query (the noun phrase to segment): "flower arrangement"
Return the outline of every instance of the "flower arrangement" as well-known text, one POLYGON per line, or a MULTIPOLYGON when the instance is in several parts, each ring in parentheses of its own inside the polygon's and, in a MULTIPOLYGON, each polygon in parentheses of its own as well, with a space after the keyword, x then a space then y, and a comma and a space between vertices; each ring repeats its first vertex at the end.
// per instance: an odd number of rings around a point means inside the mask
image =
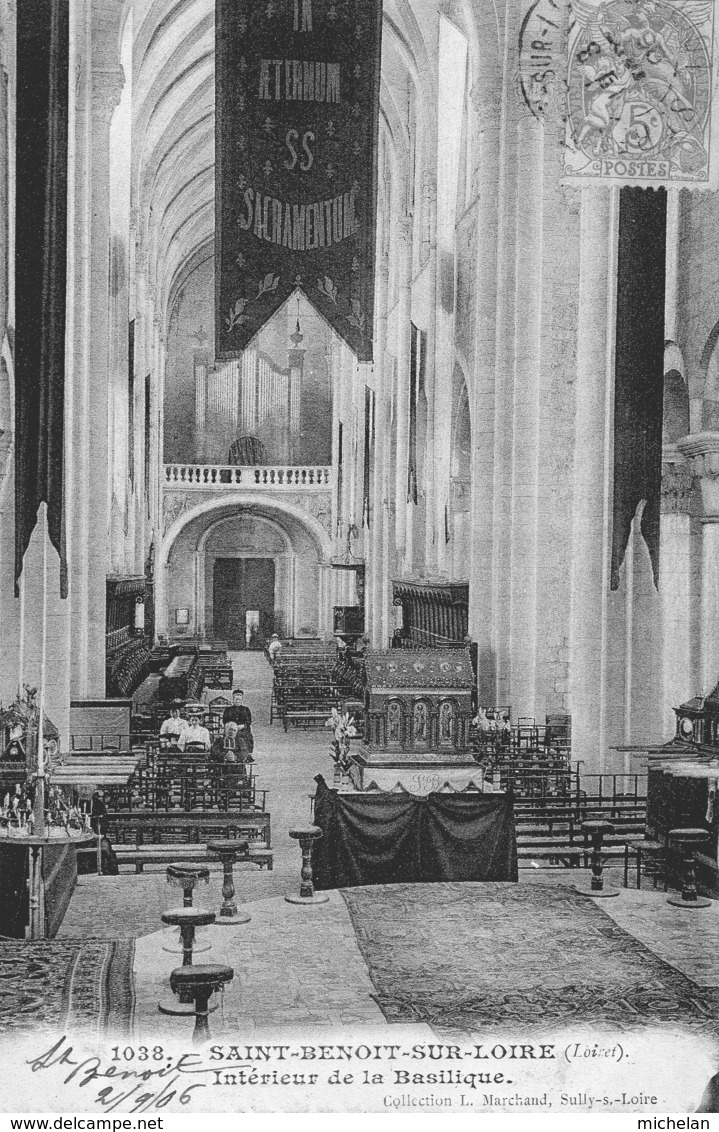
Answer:
POLYGON ((325 722, 325 727, 332 729, 333 735, 330 745, 331 755, 337 768, 342 772, 347 773, 351 764, 349 756, 350 744, 350 739, 357 736, 358 732, 354 725, 354 718, 347 712, 342 713, 333 707, 331 717, 325 722))

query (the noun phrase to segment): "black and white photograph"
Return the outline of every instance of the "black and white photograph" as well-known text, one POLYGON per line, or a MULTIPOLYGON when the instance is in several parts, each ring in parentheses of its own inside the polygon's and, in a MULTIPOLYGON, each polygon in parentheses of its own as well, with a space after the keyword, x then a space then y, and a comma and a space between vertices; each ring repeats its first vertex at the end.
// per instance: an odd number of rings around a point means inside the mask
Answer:
POLYGON ((85 1116, 83 1128, 176 1130, 188 1115, 218 1132, 238 1113, 514 1116, 536 1130, 558 1117, 646 1117, 630 1127, 710 1129, 719 1099, 719 20, 714 0, 0 0, 0 1050, 3 1114, 85 1116))

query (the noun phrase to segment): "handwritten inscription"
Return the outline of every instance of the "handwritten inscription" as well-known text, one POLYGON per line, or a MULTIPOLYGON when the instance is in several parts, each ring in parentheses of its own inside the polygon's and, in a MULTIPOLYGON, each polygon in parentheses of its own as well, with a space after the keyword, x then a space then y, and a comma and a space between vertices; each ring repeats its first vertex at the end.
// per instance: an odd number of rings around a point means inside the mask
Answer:
POLYGON ((136 1069, 104 1060, 98 1055, 84 1057, 77 1055, 65 1036, 61 1036, 49 1050, 28 1060, 31 1072, 35 1073, 55 1067, 69 1070, 63 1078, 63 1083, 94 1092, 94 1101, 109 1112, 123 1105, 131 1112, 136 1113, 163 1109, 174 1102, 184 1106, 189 1105, 194 1091, 205 1086, 203 1082, 189 1083, 187 1074, 210 1073, 208 1069, 202 1067, 202 1059, 196 1054, 182 1054, 176 1058, 171 1055, 163 1056, 161 1064, 153 1064, 136 1069))

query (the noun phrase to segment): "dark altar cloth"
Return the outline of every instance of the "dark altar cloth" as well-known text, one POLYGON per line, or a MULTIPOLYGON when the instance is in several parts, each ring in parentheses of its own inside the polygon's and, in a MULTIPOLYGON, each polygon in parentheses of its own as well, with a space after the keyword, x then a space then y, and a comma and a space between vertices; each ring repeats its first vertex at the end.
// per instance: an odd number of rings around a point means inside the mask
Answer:
POLYGON ((377 792, 341 794, 329 789, 321 775, 317 777, 314 822, 325 834, 313 846, 312 860, 315 888, 324 889, 380 884, 455 881, 516 881, 518 877, 513 801, 511 795, 485 794, 431 794, 424 796, 377 792))
MULTIPOLYGON (((0 843, 0 935, 20 939, 25 939, 25 930, 29 922, 29 893, 28 889, 30 848, 19 840, 8 840, 0 843)), ((54 938, 62 922, 76 884, 77 874, 76 844, 67 842, 49 843, 43 846, 43 876, 45 884, 45 913, 47 938, 54 938)))

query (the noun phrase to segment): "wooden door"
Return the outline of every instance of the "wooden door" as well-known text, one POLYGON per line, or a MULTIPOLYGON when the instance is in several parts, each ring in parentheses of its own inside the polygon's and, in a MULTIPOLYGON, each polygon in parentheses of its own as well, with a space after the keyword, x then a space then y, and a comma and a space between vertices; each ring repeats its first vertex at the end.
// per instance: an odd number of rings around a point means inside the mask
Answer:
POLYGON ((215 560, 213 584, 213 635, 215 639, 226 641, 232 649, 262 649, 274 628, 274 603, 275 565, 272 559, 219 558, 215 560), (246 629, 248 611, 259 611, 259 630, 254 632, 248 642, 246 629))

